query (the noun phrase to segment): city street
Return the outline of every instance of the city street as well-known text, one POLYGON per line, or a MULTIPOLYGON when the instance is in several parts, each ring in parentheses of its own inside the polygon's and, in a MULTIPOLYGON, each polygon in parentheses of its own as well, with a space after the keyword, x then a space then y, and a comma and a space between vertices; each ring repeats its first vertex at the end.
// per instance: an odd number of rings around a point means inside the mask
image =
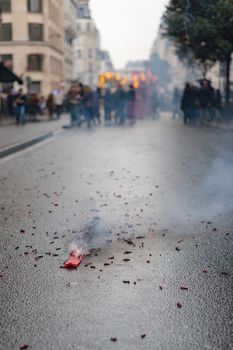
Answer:
POLYGON ((0 214, 1 232, 0 262, 1 328, 0 349, 67 350, 76 349, 162 350, 233 349, 233 307, 232 302, 233 280, 233 188, 232 184, 233 164, 233 131, 204 127, 185 126, 164 113, 160 120, 142 120, 131 126, 100 126, 90 129, 85 127, 65 130, 49 140, 0 160, 0 189, 1 193, 0 214), (69 246, 73 243, 91 253, 75 271, 62 268, 69 255, 69 246))

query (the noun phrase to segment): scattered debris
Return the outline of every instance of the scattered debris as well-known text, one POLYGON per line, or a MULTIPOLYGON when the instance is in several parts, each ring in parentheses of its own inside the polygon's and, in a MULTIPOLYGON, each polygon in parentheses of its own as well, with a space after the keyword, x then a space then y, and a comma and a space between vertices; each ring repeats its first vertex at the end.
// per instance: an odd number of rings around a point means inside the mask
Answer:
POLYGON ((115 337, 113 337, 109 339, 113 342, 117 342, 117 338, 115 337))

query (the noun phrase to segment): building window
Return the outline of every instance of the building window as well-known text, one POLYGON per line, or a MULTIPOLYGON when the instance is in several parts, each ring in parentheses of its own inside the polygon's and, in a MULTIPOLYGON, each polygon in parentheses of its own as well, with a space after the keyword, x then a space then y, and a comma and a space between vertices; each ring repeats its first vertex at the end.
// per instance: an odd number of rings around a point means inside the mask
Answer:
POLYGON ((77 56, 80 60, 82 57, 82 50, 79 49, 77 52, 77 56))
POLYGON ((89 65, 89 73, 92 73, 93 71, 93 66, 91 62, 89 65))
POLYGON ((11 54, 2 54, 4 55, 0 55, 0 60, 8 69, 13 70, 13 55, 11 54))
POLYGON ((42 0, 28 0, 28 12, 41 13, 42 13, 42 0))
POLYGON ((30 23, 28 24, 29 36, 29 40, 32 41, 43 41, 43 25, 41 24, 34 23, 30 23))
POLYGON ((11 0, 3 0, 0 2, 0 6, 1 12, 11 12, 11 0))
POLYGON ((28 71, 42 71, 43 69, 43 56, 38 54, 32 54, 28 56, 28 71))
POLYGON ((88 51, 88 55, 89 59, 92 59, 93 57, 93 53, 92 49, 89 49, 88 51))
POLYGON ((10 23, 2 23, 0 26, 0 41, 11 41, 12 39, 12 24, 10 23))
POLYGON ((37 93, 37 94, 41 93, 41 82, 39 81, 31 81, 30 84, 30 92, 33 93, 37 93))

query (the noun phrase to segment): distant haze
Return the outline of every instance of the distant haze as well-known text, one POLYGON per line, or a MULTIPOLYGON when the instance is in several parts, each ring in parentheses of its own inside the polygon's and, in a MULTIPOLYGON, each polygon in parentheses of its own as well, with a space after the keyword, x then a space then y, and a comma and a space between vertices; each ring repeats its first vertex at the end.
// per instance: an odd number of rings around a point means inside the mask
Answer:
POLYGON ((161 18, 168 0, 91 0, 90 4, 92 12, 92 15, 100 32, 102 41, 102 47, 110 52, 114 64, 116 68, 123 68, 127 60, 148 59, 153 42, 157 34, 161 18))

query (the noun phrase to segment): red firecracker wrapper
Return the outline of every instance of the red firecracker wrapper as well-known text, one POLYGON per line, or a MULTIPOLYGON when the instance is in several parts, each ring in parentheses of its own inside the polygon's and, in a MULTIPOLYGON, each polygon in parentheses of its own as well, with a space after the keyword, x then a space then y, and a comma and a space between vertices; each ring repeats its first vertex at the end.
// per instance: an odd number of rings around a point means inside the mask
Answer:
POLYGON ((64 268, 70 269, 74 269, 78 267, 81 263, 85 256, 85 255, 82 254, 82 255, 77 256, 71 253, 68 261, 64 263, 64 268))

